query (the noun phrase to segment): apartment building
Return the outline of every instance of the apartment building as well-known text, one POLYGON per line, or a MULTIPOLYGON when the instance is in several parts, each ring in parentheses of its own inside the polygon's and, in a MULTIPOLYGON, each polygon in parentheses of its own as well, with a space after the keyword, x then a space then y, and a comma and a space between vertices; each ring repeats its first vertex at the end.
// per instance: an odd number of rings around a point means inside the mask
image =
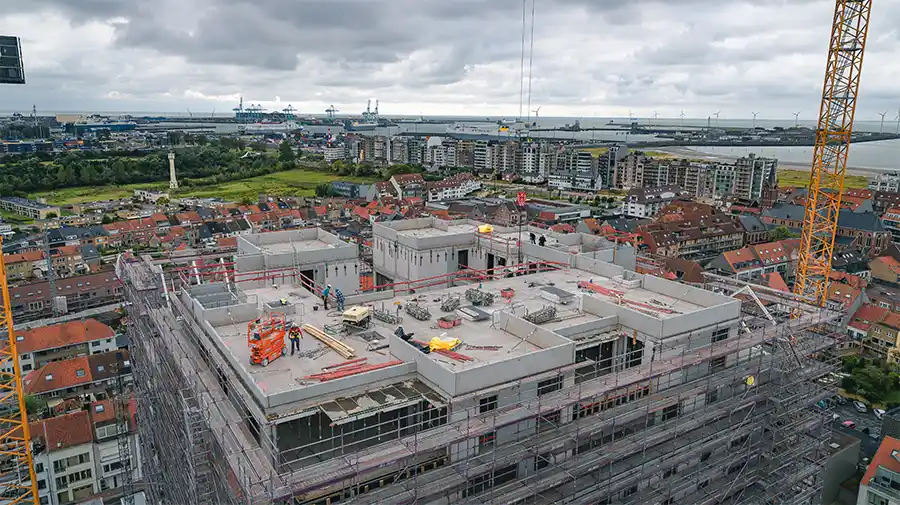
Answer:
POLYGON ((441 181, 426 183, 426 189, 427 201, 431 202, 458 199, 478 190, 482 187, 482 182, 469 173, 463 172, 451 176, 441 181))
POLYGON ((425 198, 427 195, 426 184, 422 175, 417 173, 399 174, 392 176, 388 182, 392 185, 397 195, 401 198, 425 198))
POLYGON ((873 278, 889 285, 900 285, 900 263, 893 256, 882 256, 872 259, 869 263, 869 267, 873 278))
POLYGON ((900 172, 880 172, 870 179, 868 189, 875 191, 889 192, 900 193, 900 172))
POLYGON ((737 159, 734 164, 734 184, 732 192, 735 196, 752 201, 760 201, 767 188, 774 187, 776 181, 777 159, 759 157, 753 154, 737 159))
POLYGON ((118 420, 114 403, 109 400, 92 402, 86 409, 31 423, 29 427, 33 445, 34 465, 40 503, 44 505, 63 505, 81 502, 91 496, 102 493, 112 500, 116 497, 115 491, 124 484, 126 476, 125 472, 130 469, 132 482, 141 481, 143 474, 141 467, 141 447, 137 439, 134 401, 130 402, 122 424, 118 420), (120 451, 120 441, 129 448, 124 456, 120 451))
POLYGON ((548 172, 546 163, 541 163, 542 159, 542 154, 549 153, 550 149, 549 145, 545 143, 535 142, 529 142, 522 145, 522 159, 521 168, 519 174, 523 181, 527 183, 540 184, 546 181, 548 172))
POLYGON ((676 257, 697 261, 714 258, 724 252, 741 248, 744 240, 743 230, 728 216, 721 213, 711 216, 697 216, 678 221, 659 221, 639 227, 637 240, 641 247, 654 254, 669 257, 676 257))
POLYGON ((680 187, 672 186, 661 186, 659 187, 638 187, 630 190, 624 201, 623 209, 625 216, 637 218, 650 218, 656 216, 660 210, 672 202, 689 196, 687 192, 680 187))
POLYGON ((47 219, 48 215, 52 214, 58 217, 61 215, 59 207, 49 205, 29 199, 13 196, 0 197, 0 209, 27 217, 33 219, 47 219))
POLYGON ((21 371, 25 374, 50 362, 67 360, 71 358, 109 352, 117 349, 116 335, 111 327, 94 319, 87 319, 82 321, 72 321, 53 325, 18 331, 16 335, 21 371))
POLYGON ((570 149, 566 149, 557 154, 556 165, 548 173, 548 184, 550 188, 589 191, 600 189, 598 182, 602 185, 602 179, 598 179, 597 160, 589 152, 570 149))

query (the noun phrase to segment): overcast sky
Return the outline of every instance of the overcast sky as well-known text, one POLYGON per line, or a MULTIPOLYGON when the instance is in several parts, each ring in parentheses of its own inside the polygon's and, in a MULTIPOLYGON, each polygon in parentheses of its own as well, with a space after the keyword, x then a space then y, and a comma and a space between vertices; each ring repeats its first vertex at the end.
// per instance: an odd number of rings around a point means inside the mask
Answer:
MULTIPOLYGON (((0 110, 29 110, 32 104, 45 111, 105 111, 228 112, 239 99, 279 109, 291 104, 302 112, 321 113, 332 103, 344 113, 360 113, 368 98, 380 98, 382 114, 518 115, 523 2, 517 0, 0 0, 0 33, 21 36, 28 84, 2 88, 0 110)), ((742 118, 757 110, 762 118, 791 118, 794 111, 801 111, 801 119, 813 119, 817 113, 834 0, 535 0, 532 109, 541 106, 540 116, 626 116, 631 109, 635 116, 675 117, 683 110, 687 117, 705 117, 720 109, 722 118, 742 118)), ((879 111, 890 111, 888 121, 898 115, 900 67, 900 0, 876 1, 866 56, 858 119, 877 120, 879 111)))

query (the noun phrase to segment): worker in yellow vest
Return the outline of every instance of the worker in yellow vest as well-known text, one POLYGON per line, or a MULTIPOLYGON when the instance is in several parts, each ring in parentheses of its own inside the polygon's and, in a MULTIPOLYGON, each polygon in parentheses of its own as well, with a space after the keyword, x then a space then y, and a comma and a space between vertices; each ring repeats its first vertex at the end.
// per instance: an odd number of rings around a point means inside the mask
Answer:
POLYGON ((291 355, 294 355, 295 351, 298 352, 300 351, 300 340, 302 337, 302 333, 300 327, 295 326, 290 329, 289 334, 289 339, 291 343, 291 355))

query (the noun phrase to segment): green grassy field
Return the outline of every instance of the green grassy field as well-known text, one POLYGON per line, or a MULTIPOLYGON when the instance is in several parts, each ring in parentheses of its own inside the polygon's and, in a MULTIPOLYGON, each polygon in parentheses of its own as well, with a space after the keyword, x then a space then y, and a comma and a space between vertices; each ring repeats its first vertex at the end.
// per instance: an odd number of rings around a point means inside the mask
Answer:
POLYGON ((135 189, 163 189, 167 187, 167 183, 146 183, 142 184, 135 184, 116 186, 89 186, 65 188, 37 193, 30 196, 46 198, 49 204, 58 205, 69 205, 94 201, 113 200, 132 197, 135 189))
MULTIPOLYGON (((801 170, 779 169, 777 173, 778 187, 804 187, 808 186, 809 180, 809 172, 801 170)), ((869 180, 866 176, 847 175, 845 179, 845 188, 852 189, 864 189, 868 187, 869 180)))
POLYGON ((30 224, 34 222, 34 220, 30 218, 3 210, 0 210, 0 215, 5 223, 12 225, 19 225, 30 224))
MULTIPOLYGON (((275 195, 312 196, 316 185, 337 180, 366 183, 376 181, 370 178, 347 177, 331 174, 300 169, 296 169, 247 179, 216 184, 201 185, 202 181, 195 181, 193 187, 180 189, 171 196, 175 197, 215 197, 233 201, 239 201, 245 198, 256 199, 259 193, 266 193, 275 195)), ((57 205, 68 205, 93 201, 127 198, 133 195, 134 189, 157 189, 164 190, 168 187, 166 182, 117 186, 67 188, 39 193, 32 196, 46 198, 49 203, 57 205)))

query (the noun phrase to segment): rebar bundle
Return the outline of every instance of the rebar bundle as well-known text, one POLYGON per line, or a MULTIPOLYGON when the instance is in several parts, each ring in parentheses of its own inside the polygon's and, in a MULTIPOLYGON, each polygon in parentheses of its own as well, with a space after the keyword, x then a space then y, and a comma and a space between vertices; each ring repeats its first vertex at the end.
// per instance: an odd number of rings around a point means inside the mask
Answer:
POLYGON ((444 300, 441 305, 441 310, 445 312, 450 312, 456 310, 460 305, 460 299, 456 297, 449 297, 444 300))
POLYGON ((553 306, 546 306, 538 310, 529 313, 523 316, 523 319, 534 324, 542 324, 554 320, 557 315, 557 309, 553 306))
POLYGON ((413 317, 421 321, 425 321, 431 318, 430 312, 426 308, 419 305, 416 303, 410 302, 406 304, 405 309, 406 312, 413 317))
POLYGON ((384 310, 374 309, 373 312, 373 317, 378 320, 390 324, 400 324, 401 320, 400 316, 384 310))
POLYGON ((488 306, 493 304, 494 299, 494 295, 490 293, 473 288, 466 290, 465 295, 466 299, 471 302, 475 306, 488 306))

